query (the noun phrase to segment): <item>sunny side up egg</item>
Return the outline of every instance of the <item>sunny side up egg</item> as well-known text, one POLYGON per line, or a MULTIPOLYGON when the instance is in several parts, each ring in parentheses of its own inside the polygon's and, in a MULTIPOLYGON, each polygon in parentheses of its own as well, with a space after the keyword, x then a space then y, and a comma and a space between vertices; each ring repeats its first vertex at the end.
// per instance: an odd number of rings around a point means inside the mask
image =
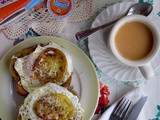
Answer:
POLYGON ((84 112, 80 105, 78 97, 74 95, 65 88, 60 86, 56 84, 51 83, 47 83, 46 85, 37 89, 32 92, 25 98, 24 103, 20 108, 19 111, 18 120, 81 120, 84 112))
POLYGON ((28 55, 21 58, 17 58, 15 63, 14 67, 20 77, 20 82, 19 84, 23 86, 24 89, 28 92, 30 92, 34 90, 34 89, 42 86, 49 82, 55 83, 59 85, 61 85, 66 82, 69 77, 71 76, 73 69, 72 60, 70 55, 66 49, 65 49, 61 46, 53 42, 48 43, 50 44, 44 46, 38 45, 34 52, 33 52, 28 55))

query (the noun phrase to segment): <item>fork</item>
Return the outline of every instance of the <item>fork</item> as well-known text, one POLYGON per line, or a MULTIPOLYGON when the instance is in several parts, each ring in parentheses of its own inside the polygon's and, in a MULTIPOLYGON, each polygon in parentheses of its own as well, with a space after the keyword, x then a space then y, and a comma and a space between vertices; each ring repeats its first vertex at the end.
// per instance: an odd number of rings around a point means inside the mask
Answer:
POLYGON ((122 98, 115 107, 111 115, 109 120, 124 120, 126 116, 126 114, 128 111, 130 107, 132 102, 131 101, 124 98, 122 98))

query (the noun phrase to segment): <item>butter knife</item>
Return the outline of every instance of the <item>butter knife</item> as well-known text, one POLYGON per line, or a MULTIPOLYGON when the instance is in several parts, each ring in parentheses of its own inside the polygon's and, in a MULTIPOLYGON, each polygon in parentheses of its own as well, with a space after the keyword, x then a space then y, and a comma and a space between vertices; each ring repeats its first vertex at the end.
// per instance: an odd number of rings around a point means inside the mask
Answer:
POLYGON ((137 120, 138 117, 143 107, 147 100, 147 95, 146 97, 142 97, 135 105, 132 110, 127 120, 137 120))

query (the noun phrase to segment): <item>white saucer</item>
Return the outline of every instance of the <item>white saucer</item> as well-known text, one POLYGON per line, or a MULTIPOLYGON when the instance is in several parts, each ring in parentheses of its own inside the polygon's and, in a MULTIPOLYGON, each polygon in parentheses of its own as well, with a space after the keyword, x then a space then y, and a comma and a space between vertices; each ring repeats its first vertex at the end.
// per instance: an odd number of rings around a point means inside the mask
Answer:
MULTIPOLYGON (((88 42, 89 50, 93 61, 100 70, 108 77, 112 79, 123 81, 132 81, 141 79, 145 79, 144 78, 138 68, 132 67, 127 66, 121 63, 115 58, 112 56, 107 48, 106 41, 108 40, 107 36, 108 37, 111 27, 103 30, 101 30, 94 34, 89 37, 88 42)), ((125 2, 121 3, 118 3, 111 6, 106 9, 99 14, 96 18, 92 24, 92 28, 93 27, 99 26, 106 23, 110 21, 112 21, 118 17, 122 16, 128 9, 128 8, 134 4, 136 4, 133 2, 125 2)), ((156 57, 152 62, 152 65, 154 69, 155 74, 157 74, 159 70, 160 62, 160 51, 159 53, 156 57)), ((147 17, 157 25, 160 25, 160 20, 157 14, 154 11, 147 17)), ((160 27, 159 30, 160 32, 160 27)))

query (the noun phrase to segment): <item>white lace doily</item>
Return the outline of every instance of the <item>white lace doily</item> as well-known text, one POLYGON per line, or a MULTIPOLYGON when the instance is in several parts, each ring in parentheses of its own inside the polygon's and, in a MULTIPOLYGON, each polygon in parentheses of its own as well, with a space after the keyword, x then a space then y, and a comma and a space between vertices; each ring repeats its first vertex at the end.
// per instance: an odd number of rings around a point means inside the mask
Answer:
POLYGON ((68 22, 79 22, 87 19, 90 18, 94 11, 94 0, 75 0, 75 6, 72 13, 68 18, 68 22))
POLYGON ((62 29, 65 23, 65 19, 54 19, 49 13, 46 7, 46 5, 41 8, 35 11, 34 11, 28 16, 30 21, 32 21, 27 25, 31 28, 38 34, 41 35, 56 36, 58 36, 62 29))
POLYGON ((46 5, 45 5, 42 7, 35 11, 31 11, 27 16, 22 19, 18 20, 18 21, 11 24, 5 29, 3 31, 7 38, 12 39, 16 39, 24 35, 30 29, 28 28, 32 28, 37 34, 42 35, 55 36, 59 36, 59 35, 64 27, 65 27, 65 24, 73 22, 81 22, 81 21, 89 19, 92 15, 94 8, 94 0, 76 0, 74 1, 75 5, 72 13, 69 17, 62 19, 56 19, 51 16, 48 11, 46 5))
POLYGON ((8 25, 8 27, 7 28, 3 30, 3 32, 7 38, 12 39, 16 39, 22 36, 23 35, 29 30, 27 25, 28 23, 28 21, 26 17, 23 18, 19 21, 12 24, 13 25, 8 25))

